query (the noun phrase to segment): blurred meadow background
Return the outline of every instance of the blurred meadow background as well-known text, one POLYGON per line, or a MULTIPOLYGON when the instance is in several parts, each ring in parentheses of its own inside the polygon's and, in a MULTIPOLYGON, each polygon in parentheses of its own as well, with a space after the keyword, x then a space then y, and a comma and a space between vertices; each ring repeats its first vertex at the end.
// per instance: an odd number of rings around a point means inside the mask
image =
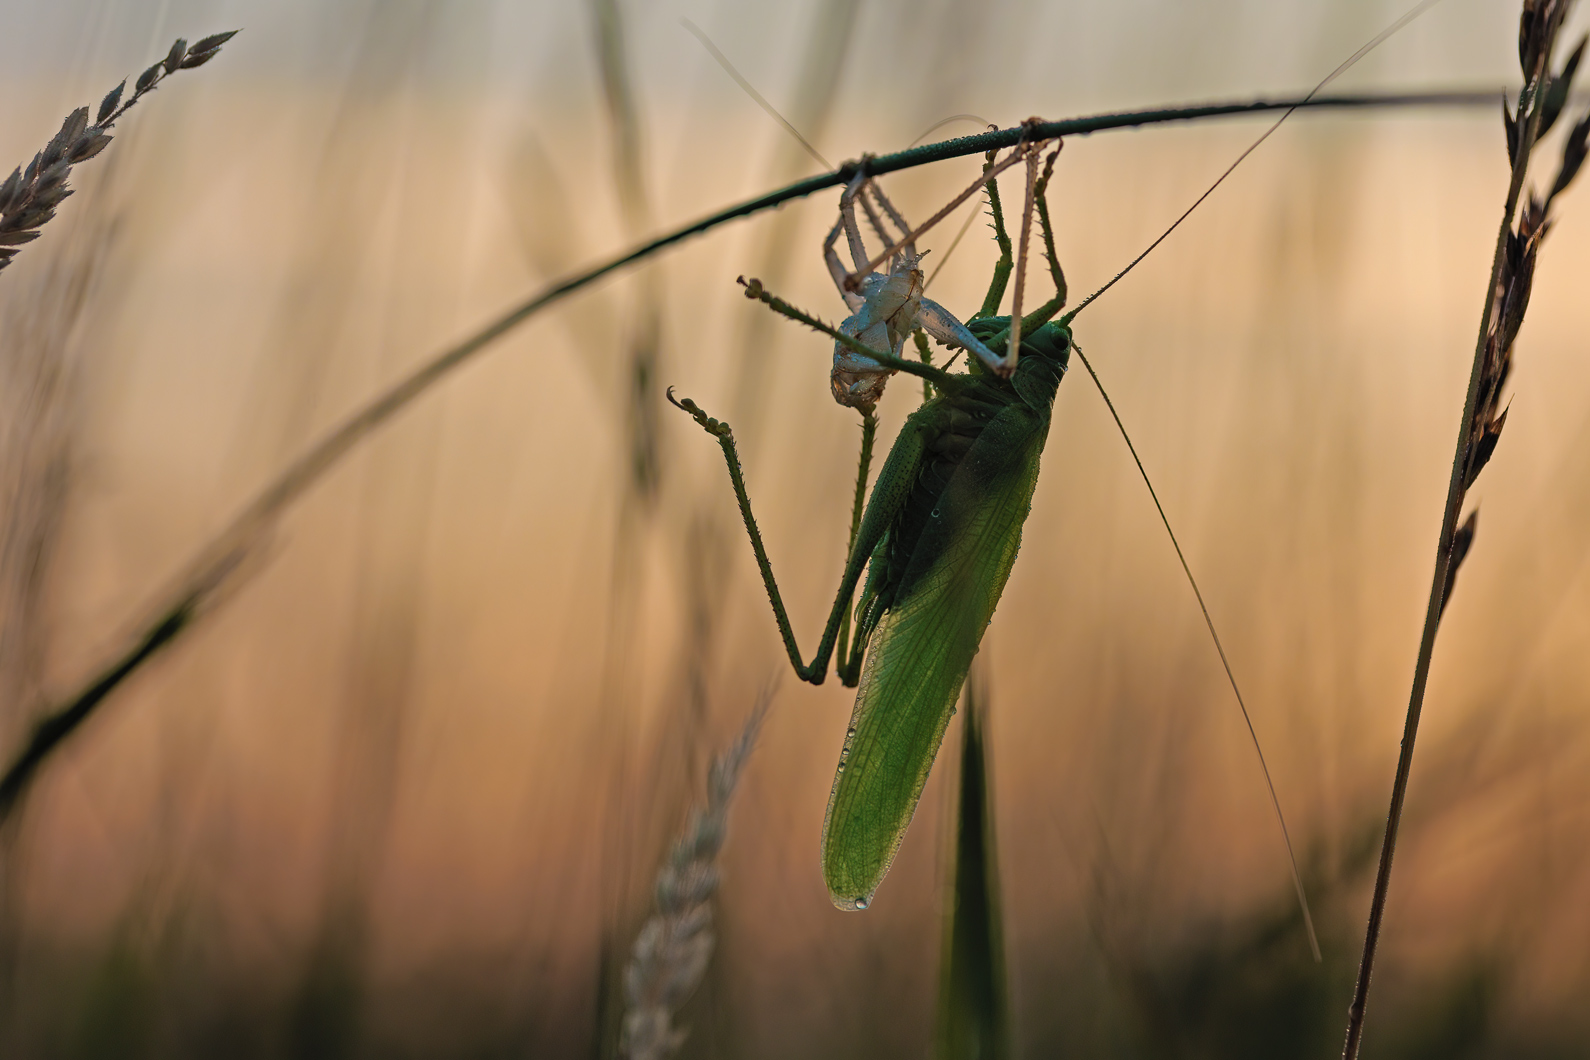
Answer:
MULTIPOLYGON (((363 445, 281 524, 250 580, 115 696, 42 775, 2 842, 0 1053, 8 1057, 475 1057, 612 1055, 622 970, 661 858, 768 680, 787 667, 715 444, 661 398, 670 384, 734 425, 783 595, 809 651, 843 562, 858 418, 829 397, 830 343, 743 299, 740 273, 830 320, 845 315, 819 255, 838 197, 833 191, 709 233, 538 315, 363 445)), ((186 559, 287 461, 387 383, 542 284, 657 232, 823 168, 756 107, 679 22, 688 16, 831 162, 903 148, 944 117, 934 139, 1042 116, 1303 91, 1403 11, 1403 3, 808 0, 777 5, 688 0, 5 1, 0 159, 25 164, 70 111, 161 56, 172 38, 243 28, 214 63, 174 79, 127 116, 108 152, 76 172, 77 197, 0 278, 0 390, 5 549, 0 561, 0 747, 9 757, 38 710, 92 673, 186 559)), ((1311 962, 1260 770, 1190 592, 1105 408, 1083 379, 1062 386, 1024 547, 982 652, 1015 1055, 1305 1057, 1337 1055, 1423 611, 1450 455, 1508 167, 1496 110, 1296 115, 1153 256, 1076 323, 1155 479, 1243 682, 1303 864, 1326 959, 1311 962)), ((1590 1056, 1590 573, 1590 199, 1564 196, 1520 340, 1509 431, 1477 493, 1483 517, 1439 641, 1364 1053, 1367 1057, 1590 1056)), ((784 676, 730 813, 713 965, 683 1016, 686 1057, 921 1056, 933 1033, 959 723, 873 909, 843 914, 828 904, 817 855, 824 806, 854 693, 784 676)), ((1149 243, 1259 133, 1242 119, 1068 140, 1049 194, 1073 298, 1095 288, 1149 243)), ((1339 89, 1515 86, 1516 3, 1448 0, 1356 66, 1339 89)), ((948 255, 967 206, 928 239, 932 297, 964 317, 978 304, 997 251, 981 223, 948 255)), ((977 174, 969 158, 884 179, 906 216, 921 220, 977 174)), ((913 403, 914 381, 896 378, 881 407, 886 441, 913 403)))

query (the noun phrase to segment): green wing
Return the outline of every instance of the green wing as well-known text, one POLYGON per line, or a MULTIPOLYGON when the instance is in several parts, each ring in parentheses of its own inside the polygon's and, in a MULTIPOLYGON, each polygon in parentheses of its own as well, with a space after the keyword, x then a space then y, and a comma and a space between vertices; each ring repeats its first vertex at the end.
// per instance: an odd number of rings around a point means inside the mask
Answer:
POLYGON ((990 422, 954 473, 910 561, 901 594, 874 632, 826 815, 823 836, 823 870, 833 903, 842 909, 865 909, 890 865, 916 807, 966 675, 1013 566, 1038 474, 1039 460, 1047 432, 1047 418, 1018 403, 1005 408, 990 422))

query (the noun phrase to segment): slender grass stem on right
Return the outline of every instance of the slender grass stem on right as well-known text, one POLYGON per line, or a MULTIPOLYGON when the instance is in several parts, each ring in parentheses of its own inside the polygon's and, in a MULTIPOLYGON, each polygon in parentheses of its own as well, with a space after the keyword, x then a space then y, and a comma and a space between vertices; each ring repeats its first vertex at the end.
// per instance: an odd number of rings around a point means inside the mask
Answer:
POLYGON ((1564 110, 1573 76, 1586 47, 1583 40, 1558 75, 1551 74, 1551 53, 1573 0, 1524 0, 1519 39, 1520 61, 1525 80, 1516 115, 1503 108, 1506 140, 1512 171, 1493 259, 1447 491, 1430 590, 1355 991, 1350 1008, 1344 1053, 1345 1060, 1356 1060, 1361 1045, 1370 983, 1384 918, 1392 868, 1437 631, 1461 563, 1475 539, 1476 516, 1459 523, 1466 493, 1494 452, 1507 416, 1501 393, 1510 371, 1512 347, 1528 304, 1539 246, 1550 226, 1548 212, 1554 198, 1574 180, 1585 159, 1590 131, 1590 112, 1575 125, 1567 137, 1558 174, 1544 199, 1531 194, 1519 209, 1532 151, 1564 110))

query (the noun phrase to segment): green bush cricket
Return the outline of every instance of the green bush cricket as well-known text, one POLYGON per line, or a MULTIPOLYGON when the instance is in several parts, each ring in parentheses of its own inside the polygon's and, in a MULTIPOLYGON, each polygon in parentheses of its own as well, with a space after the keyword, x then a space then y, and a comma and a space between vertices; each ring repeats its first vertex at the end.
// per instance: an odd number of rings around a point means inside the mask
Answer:
MULTIPOLYGON (((1052 319, 1065 303, 1065 287, 1042 194, 1054 164, 1036 181, 1039 144, 1016 148, 1028 171, 1027 217, 1037 207, 1057 296, 1025 317, 992 315, 1003 298, 1011 269, 1011 248, 992 182, 988 184, 1002 255, 981 310, 966 326, 995 366, 971 357, 966 372, 956 374, 882 353, 839 330, 825 328, 848 353, 924 378, 937 393, 907 418, 854 529, 845 572, 814 659, 803 663, 746 495, 732 431, 688 400, 674 401, 720 442, 787 653, 801 678, 819 684, 837 647, 840 680, 859 689, 824 823, 823 867, 832 900, 842 908, 865 909, 888 868, 916 806, 967 673, 1012 568, 1036 483, 1054 398, 1069 363, 1070 329, 1052 319), (864 570, 868 573, 848 632, 852 601, 864 570), (1010 346, 1014 333, 1020 358, 993 352, 1010 346)), ((749 282, 746 294, 806 323, 818 323, 749 282)), ((871 402, 858 402, 866 424, 858 495, 864 484, 874 421, 871 402)))
MULTIPOLYGON (((1293 112, 1294 106, 1264 132, 1163 234, 1108 282, 1060 319, 1067 291, 1044 196, 1055 159, 1037 176, 1041 143, 1019 143, 1001 163, 990 152, 982 179, 919 228, 912 231, 866 176, 866 159, 856 164, 824 255, 853 315, 835 329, 742 278, 748 296, 835 339, 834 397, 863 413, 863 434, 847 564, 813 661, 803 663, 747 497, 732 430, 688 399, 672 400, 719 442, 788 657, 802 681, 822 683, 831 657, 844 685, 860 686, 825 815, 822 861, 830 897, 840 909, 866 909, 889 867, 915 809, 967 674, 1010 573, 1030 506, 1056 394, 1073 350, 1082 360, 1128 444, 1196 597, 1248 727, 1285 840, 1294 884, 1316 961, 1321 957, 1283 814, 1248 712, 1196 581, 1121 420, 1070 332, 1071 320, 1152 252, 1293 112), (923 299, 913 240, 985 184, 1001 254, 981 309, 963 326, 923 299), (898 370, 924 379, 924 404, 907 418, 869 497, 865 489, 876 425, 873 407, 888 376, 898 370), (1022 292, 1032 215, 1036 210, 1056 296, 1030 314, 1022 314, 1022 292), (1022 160, 1026 163, 1026 193, 1017 256, 1006 233, 994 176, 1022 160), (881 234, 880 210, 905 234, 875 259, 867 260, 854 217, 858 203, 881 234), (932 367, 924 332, 973 353, 961 374, 932 367), (840 230, 846 233, 857 271, 846 274, 831 251, 840 230), (1016 278, 1010 316, 995 316, 1012 270, 1016 278), (922 364, 899 357, 907 334, 915 334, 922 364), (868 576, 853 610, 850 605, 864 570, 868 576), (872 270, 891 260, 887 276, 872 270)), ((1304 100, 1311 99, 1350 66, 1438 0, 1424 0, 1329 74, 1304 100)))

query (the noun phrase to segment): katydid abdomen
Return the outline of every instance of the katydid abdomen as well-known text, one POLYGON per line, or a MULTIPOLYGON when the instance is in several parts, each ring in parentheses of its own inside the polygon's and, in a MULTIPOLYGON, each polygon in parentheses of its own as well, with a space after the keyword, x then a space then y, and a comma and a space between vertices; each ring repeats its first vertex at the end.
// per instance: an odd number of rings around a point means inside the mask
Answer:
POLYGON ((914 413, 903 430, 922 433, 911 493, 897 506, 885 537, 873 552, 867 588, 857 609, 861 628, 873 627, 856 701, 830 797, 823 833, 823 866, 831 898, 842 909, 865 909, 887 871, 916 807, 968 671, 1012 569, 1037 480, 1053 399, 1066 362, 1070 334, 1055 326, 1028 337, 1016 375, 1007 382, 986 374, 969 378, 964 389, 938 397, 914 413))

